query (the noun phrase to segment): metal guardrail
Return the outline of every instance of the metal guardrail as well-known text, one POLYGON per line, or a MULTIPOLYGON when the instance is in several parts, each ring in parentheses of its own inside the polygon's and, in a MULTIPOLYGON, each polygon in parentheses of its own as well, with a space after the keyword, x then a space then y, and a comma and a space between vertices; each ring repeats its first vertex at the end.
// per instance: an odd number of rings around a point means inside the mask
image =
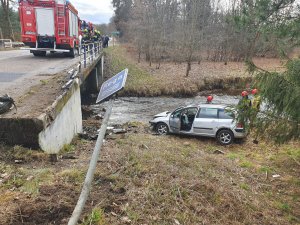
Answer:
POLYGON ((102 42, 100 41, 101 42, 96 42, 83 44, 79 47, 80 63, 82 66, 83 64, 83 68, 86 68, 88 64, 92 63, 97 57, 98 56, 102 53, 102 42))
POLYGON ((79 64, 76 65, 75 68, 74 68, 69 71, 68 72, 69 78, 68 82, 63 85, 62 88, 64 90, 69 89, 71 85, 72 85, 74 81, 78 76, 79 73, 81 72, 82 68, 87 68, 88 65, 93 63, 96 58, 101 55, 102 51, 102 42, 95 42, 93 43, 89 43, 79 46, 79 64))

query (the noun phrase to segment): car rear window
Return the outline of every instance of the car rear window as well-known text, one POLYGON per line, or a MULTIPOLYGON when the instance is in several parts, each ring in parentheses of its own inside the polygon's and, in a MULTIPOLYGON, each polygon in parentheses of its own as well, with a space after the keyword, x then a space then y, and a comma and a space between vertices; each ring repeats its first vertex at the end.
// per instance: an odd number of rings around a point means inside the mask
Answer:
POLYGON ((197 118, 218 118, 218 109, 214 108, 201 108, 197 116, 197 118))
POLYGON ((233 119, 234 117, 234 113, 232 111, 223 109, 219 109, 219 119, 233 119))

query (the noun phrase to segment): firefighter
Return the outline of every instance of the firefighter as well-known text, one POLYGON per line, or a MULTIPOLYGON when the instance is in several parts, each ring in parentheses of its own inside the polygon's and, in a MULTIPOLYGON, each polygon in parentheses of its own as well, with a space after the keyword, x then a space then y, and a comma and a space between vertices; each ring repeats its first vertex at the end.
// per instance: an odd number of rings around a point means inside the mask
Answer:
POLYGON ((208 96, 207 99, 206 104, 212 104, 213 96, 208 96))
POLYGON ((95 28, 93 39, 95 42, 101 40, 101 35, 100 31, 99 31, 96 29, 95 28))
POLYGON ((242 98, 239 102, 238 105, 244 106, 245 109, 249 109, 251 106, 251 101, 248 96, 248 92, 247 91, 243 91, 241 94, 242 98))
POLYGON ((85 41, 89 41, 90 39, 90 37, 88 29, 84 29, 83 32, 83 39, 81 40, 85 41))
POLYGON ((239 122, 245 127, 247 121, 249 121, 251 113, 251 102, 248 96, 248 92, 246 91, 244 91, 240 94, 242 95, 242 99, 240 100, 238 104, 239 118, 239 122))
POLYGON ((97 32, 97 37, 98 41, 101 41, 102 40, 101 33, 98 29, 97 32))
POLYGON ((260 106, 261 102, 261 98, 258 93, 258 90, 257 89, 253 89, 251 92, 251 93, 253 96, 252 103, 251 101, 252 107, 252 108, 258 111, 259 111, 260 106))
MULTIPOLYGON (((252 108, 251 106, 250 124, 250 128, 253 128, 258 123, 257 120, 257 115, 260 109, 261 99, 260 94, 259 96, 258 91, 257 89, 253 89, 251 92, 251 93, 253 96, 251 103, 252 108)), ((258 134, 259 134, 257 130, 256 129, 256 133, 253 142, 254 144, 258 144, 258 134)), ((258 128, 257 126, 256 128, 258 128)))

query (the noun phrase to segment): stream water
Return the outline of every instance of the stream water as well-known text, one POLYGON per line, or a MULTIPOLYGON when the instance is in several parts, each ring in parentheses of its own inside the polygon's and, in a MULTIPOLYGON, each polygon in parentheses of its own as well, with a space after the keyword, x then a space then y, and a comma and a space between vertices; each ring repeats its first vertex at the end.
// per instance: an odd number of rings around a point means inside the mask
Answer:
MULTIPOLYGON (((160 97, 124 97, 116 99, 113 104, 113 109, 112 114, 110 118, 110 125, 117 124, 122 124, 128 122, 136 121, 141 122, 148 123, 148 121, 152 119, 154 115, 164 111, 172 111, 180 106, 184 106, 192 104, 200 104, 206 102, 206 97, 202 96, 197 96, 193 98, 182 98, 160 97)), ((234 105, 238 103, 239 99, 237 96, 221 95, 213 95, 214 97, 213 103, 218 104, 234 105)), ((108 103, 106 102, 100 105, 93 105, 92 107, 94 112, 99 113, 101 112, 103 107, 106 107, 108 103)))

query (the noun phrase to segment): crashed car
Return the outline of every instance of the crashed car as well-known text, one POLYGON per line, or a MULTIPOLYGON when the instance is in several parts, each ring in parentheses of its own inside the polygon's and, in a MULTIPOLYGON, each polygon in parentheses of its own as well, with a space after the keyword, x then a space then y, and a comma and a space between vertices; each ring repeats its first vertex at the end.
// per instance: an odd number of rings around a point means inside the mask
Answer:
POLYGON ((164 135, 170 133, 212 137, 216 138, 218 142, 222 145, 228 145, 232 143, 236 139, 240 139, 246 137, 246 132, 242 125, 234 119, 236 116, 234 110, 230 109, 226 105, 204 104, 198 105, 192 105, 185 107, 180 107, 172 112, 165 112, 155 115, 153 119, 149 121, 155 130, 159 135, 164 135))

